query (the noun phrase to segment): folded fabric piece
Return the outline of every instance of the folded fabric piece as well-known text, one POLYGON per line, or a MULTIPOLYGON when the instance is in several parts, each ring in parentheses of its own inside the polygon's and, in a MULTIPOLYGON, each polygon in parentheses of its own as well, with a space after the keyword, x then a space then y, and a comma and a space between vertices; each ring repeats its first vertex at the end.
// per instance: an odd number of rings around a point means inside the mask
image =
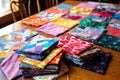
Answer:
POLYGON ((75 27, 75 28, 68 32, 69 34, 81 39, 89 41, 97 41, 102 35, 105 31, 105 29, 101 29, 88 27, 83 27, 78 25, 78 26, 75 27))
POLYGON ((57 44, 58 41, 54 39, 43 39, 43 40, 38 40, 37 42, 30 42, 24 45, 26 45, 19 49, 18 50, 17 52, 19 53, 19 51, 21 51, 26 53, 31 53, 31 54, 41 54, 41 56, 43 51, 47 50, 47 49, 49 49, 50 47, 52 47, 52 46, 54 47, 57 44), (53 45, 54 45, 54 46, 53 45))
POLYGON ((3 72, 0 66, 0 79, 3 80, 8 80, 6 76, 3 72))
POLYGON ((84 8, 76 6, 77 7, 75 7, 71 9, 70 8, 70 13, 77 13, 87 16, 92 12, 94 8, 84 8))
POLYGON ((112 19, 110 17, 98 16, 93 15, 89 15, 87 18, 93 21, 100 22, 108 22, 112 19))
MULTIPOLYGON (((108 23, 112 24, 111 23, 113 24, 117 24, 120 25, 120 21, 116 19, 110 19, 112 20, 108 23)), ((118 26, 116 25, 113 27, 118 26)))
POLYGON ((90 47, 94 45, 93 44, 89 42, 80 40, 81 39, 76 38, 72 36, 68 35, 69 36, 65 36, 65 37, 60 39, 58 45, 57 46, 62 48, 64 50, 70 54, 75 55, 79 54, 80 53, 90 47))
POLYGON ((38 28, 37 29, 38 32, 42 32, 53 36, 57 36, 63 33, 69 29, 67 28, 61 27, 51 23, 48 23, 38 28))
POLYGON ((57 8, 67 10, 71 9, 72 7, 73 9, 73 6, 66 4, 61 4, 55 7, 57 8))
POLYGON ((114 19, 120 20, 120 12, 119 14, 117 13, 113 16, 113 20, 114 19))
POLYGON ((52 7, 48 9, 47 8, 46 12, 51 13, 63 15, 69 12, 69 10, 65 10, 54 7, 52 7))
POLYGON ((20 75, 19 72, 20 72, 19 69, 19 62, 20 64, 19 60, 19 56, 15 54, 11 54, 9 55, 4 59, 0 65, 1 69, 7 78, 7 80, 12 80, 12 78, 14 78, 19 75, 20 75))
POLYGON ((94 9, 97 10, 101 10, 111 12, 116 13, 117 12, 117 8, 118 7, 105 5, 101 4, 103 5, 99 5, 94 9))
POLYGON ((22 62, 27 63, 40 68, 43 69, 54 57, 61 53, 62 49, 63 48, 58 48, 54 49, 43 61, 40 61, 32 59, 22 56, 20 58, 20 62, 22 62))
POLYGON ((54 20, 50 23, 52 23, 62 27, 69 28, 69 29, 73 27, 79 23, 79 21, 72 20, 68 20, 63 18, 58 18, 54 20))
POLYGON ((69 71, 68 67, 66 66, 64 62, 61 62, 60 67, 59 73, 54 75, 45 75, 33 77, 35 80, 54 80, 58 78, 69 71))
POLYGON ((114 14, 114 13, 109 12, 105 11, 94 10, 91 14, 92 15, 105 17, 109 17, 112 18, 114 14))
POLYGON ((111 53, 107 52, 101 52, 99 56, 85 64, 85 65, 82 66, 82 68, 90 70, 101 74, 105 74, 106 71, 110 63, 112 57, 111 53))
POLYGON ((94 8, 99 4, 93 3, 91 3, 83 2, 79 4, 76 6, 83 8, 94 8))
POLYGON ((119 46, 120 42, 120 38, 116 37, 111 35, 105 34, 102 38, 97 41, 99 42, 95 42, 95 44, 103 46, 108 48, 112 48, 111 49, 120 51, 120 44, 119 46))
POLYGON ((109 26, 107 26, 107 34, 118 37, 120 37, 120 26, 119 29, 115 27, 109 26))
POLYGON ((49 23, 49 20, 41 18, 38 16, 33 16, 23 19, 21 23, 32 26, 36 27, 46 24, 48 21, 49 23))
POLYGON ((67 13, 67 14, 62 16, 63 18, 72 20, 76 20, 80 21, 86 18, 86 16, 84 15, 79 14, 75 13, 67 13))
POLYGON ((82 21, 78 24, 81 26, 86 27, 93 27, 103 29, 105 29, 108 23, 106 22, 98 22, 87 19, 83 19, 85 20, 80 20, 82 21))
POLYGON ((68 53, 64 54, 64 58, 72 62, 73 63, 77 64, 82 67, 84 64, 98 56, 101 51, 102 50, 96 47, 92 47, 90 48, 89 48, 85 51, 80 54, 76 55, 72 55, 68 53))
POLYGON ((55 19, 63 15, 61 14, 49 13, 45 11, 43 11, 38 14, 39 17, 44 19, 51 20, 55 19))

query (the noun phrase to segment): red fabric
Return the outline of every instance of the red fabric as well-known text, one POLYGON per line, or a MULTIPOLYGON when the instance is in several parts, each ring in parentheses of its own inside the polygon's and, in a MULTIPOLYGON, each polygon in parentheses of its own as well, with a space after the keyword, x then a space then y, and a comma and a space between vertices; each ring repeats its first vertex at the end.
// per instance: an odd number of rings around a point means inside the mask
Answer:
POLYGON ((60 39, 58 44, 59 45, 57 46, 62 48, 67 52, 71 54, 76 55, 88 48, 92 46, 93 44, 89 42, 85 41, 83 41, 74 37, 69 35, 70 36, 66 36, 66 37, 60 39))
POLYGON ((110 26, 108 26, 107 29, 107 34, 112 35, 118 37, 120 37, 120 29, 110 26))

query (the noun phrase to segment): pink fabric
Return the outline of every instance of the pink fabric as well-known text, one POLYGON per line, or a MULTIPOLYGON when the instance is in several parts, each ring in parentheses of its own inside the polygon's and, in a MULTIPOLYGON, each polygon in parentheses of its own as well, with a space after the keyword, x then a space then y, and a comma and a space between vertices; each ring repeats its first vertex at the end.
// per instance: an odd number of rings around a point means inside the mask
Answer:
POLYGON ((1 68, 4 73, 8 79, 9 80, 10 80, 16 77, 17 75, 18 77, 19 69, 19 62, 20 64, 19 60, 19 56, 15 54, 11 54, 9 55, 4 59, 0 65, 1 68))
POLYGON ((92 43, 85 41, 83 41, 72 36, 69 35, 65 37, 60 39, 58 44, 59 45, 57 46, 62 48, 67 52, 71 54, 76 55, 80 53, 93 45, 92 43))
POLYGON ((98 5, 96 4, 84 2, 82 4, 81 2, 78 6, 78 7, 87 8, 94 8, 98 5))
POLYGON ((48 23, 44 25, 38 28, 37 27, 37 31, 46 33, 47 34, 54 36, 57 36, 63 33, 69 29, 67 28, 61 27, 51 23, 48 23))

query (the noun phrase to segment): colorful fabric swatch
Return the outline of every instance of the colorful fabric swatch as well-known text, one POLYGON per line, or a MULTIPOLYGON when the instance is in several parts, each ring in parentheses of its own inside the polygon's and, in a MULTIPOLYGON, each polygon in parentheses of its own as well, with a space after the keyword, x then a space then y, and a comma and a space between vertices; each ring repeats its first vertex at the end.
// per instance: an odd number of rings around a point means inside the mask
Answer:
POLYGON ((98 4, 93 3, 95 4, 91 3, 83 2, 78 5, 76 6, 83 8, 95 8, 98 4))
POLYGON ((78 38, 89 41, 97 41, 97 38, 98 40, 105 31, 104 29, 93 28, 89 27, 83 27, 78 25, 78 26, 73 29, 70 31, 68 33, 78 38))
POLYGON ((42 52, 46 50, 52 46, 54 45, 55 46, 54 44, 57 44, 58 41, 54 39, 42 39, 44 40, 39 40, 36 42, 30 42, 26 44, 24 44, 26 45, 21 48, 17 50, 20 51, 33 54, 41 54, 42 56, 42 52))
POLYGON ((112 18, 114 14, 114 13, 109 12, 105 11, 98 11, 100 10, 96 11, 95 10, 90 14, 92 15, 105 17, 109 17, 112 18))
POLYGON ((86 16, 90 15, 90 14, 93 10, 93 8, 82 8, 77 6, 75 7, 71 9, 70 8, 70 13, 78 13, 86 16))
POLYGON ((68 20, 63 18, 58 18, 54 20, 50 23, 52 23, 62 27, 69 28, 69 29, 73 27, 79 23, 79 21, 72 20, 68 20))
POLYGON ((46 24, 48 22, 50 22, 46 19, 41 18, 38 16, 33 16, 23 19, 21 23, 32 26, 36 27, 46 24))
POLYGON ((120 51, 120 44, 119 46, 120 42, 120 38, 116 37, 111 35, 105 34, 102 38, 97 41, 99 42, 94 43, 100 45, 104 47, 111 48, 111 49, 120 51))
POLYGON ((63 15, 61 14, 49 13, 45 11, 43 11, 41 12, 37 15, 41 18, 49 20, 53 20, 63 15))
POLYGON ((0 65, 1 68, 3 72, 6 76, 8 80, 11 80, 21 74, 18 73, 20 72, 19 69, 19 64, 20 64, 19 60, 19 56, 15 54, 11 54, 5 58, 0 65), (8 67, 8 65, 9 65, 9 66, 8 67))
POLYGON ((93 21, 100 22, 108 22, 112 19, 109 17, 97 16, 93 15, 89 15, 87 18, 93 21))
POLYGON ((37 29, 38 32, 42 32, 53 36, 57 36, 63 33, 69 29, 67 28, 61 27, 51 23, 48 23, 38 28, 37 29))
POLYGON ((51 13, 63 15, 69 12, 69 10, 65 10, 54 7, 52 7, 48 9, 47 8, 46 12, 51 13))
POLYGON ((64 50, 70 54, 75 55, 79 54, 80 53, 90 47, 94 45, 93 44, 89 42, 83 41, 79 39, 69 35, 68 36, 64 36, 66 37, 60 39, 58 45, 58 47, 60 47, 64 50))
POLYGON ((118 37, 120 37, 120 29, 110 26, 107 26, 107 34, 118 37))
POLYGON ((22 56, 20 58, 20 62, 22 62, 27 63, 32 65, 43 69, 54 57, 61 53, 62 49, 63 48, 57 48, 53 50, 43 61, 39 61, 35 60, 22 56))
POLYGON ((104 22, 97 22, 87 19, 82 20, 79 24, 80 26, 87 27, 92 27, 96 28, 105 29, 108 23, 104 22))
POLYGON ((81 14, 73 13, 66 13, 68 14, 61 16, 66 19, 67 19, 80 21, 86 18, 87 17, 81 14))
POLYGON ((105 5, 101 4, 103 5, 99 5, 94 9, 97 10, 101 10, 111 12, 116 13, 117 11, 117 7, 109 5, 105 5))
POLYGON ((71 9, 72 7, 73 9, 73 6, 66 4, 61 4, 55 7, 57 8, 67 10, 71 9))

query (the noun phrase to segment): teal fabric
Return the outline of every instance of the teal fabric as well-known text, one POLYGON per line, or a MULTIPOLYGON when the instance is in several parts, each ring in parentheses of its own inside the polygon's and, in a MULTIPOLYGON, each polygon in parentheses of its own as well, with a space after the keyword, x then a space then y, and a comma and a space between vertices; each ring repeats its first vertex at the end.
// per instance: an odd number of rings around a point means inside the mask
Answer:
POLYGON ((109 48, 113 49, 114 50, 120 51, 120 38, 110 35, 106 34, 100 39, 99 40, 99 41, 94 44, 96 44, 109 48))

